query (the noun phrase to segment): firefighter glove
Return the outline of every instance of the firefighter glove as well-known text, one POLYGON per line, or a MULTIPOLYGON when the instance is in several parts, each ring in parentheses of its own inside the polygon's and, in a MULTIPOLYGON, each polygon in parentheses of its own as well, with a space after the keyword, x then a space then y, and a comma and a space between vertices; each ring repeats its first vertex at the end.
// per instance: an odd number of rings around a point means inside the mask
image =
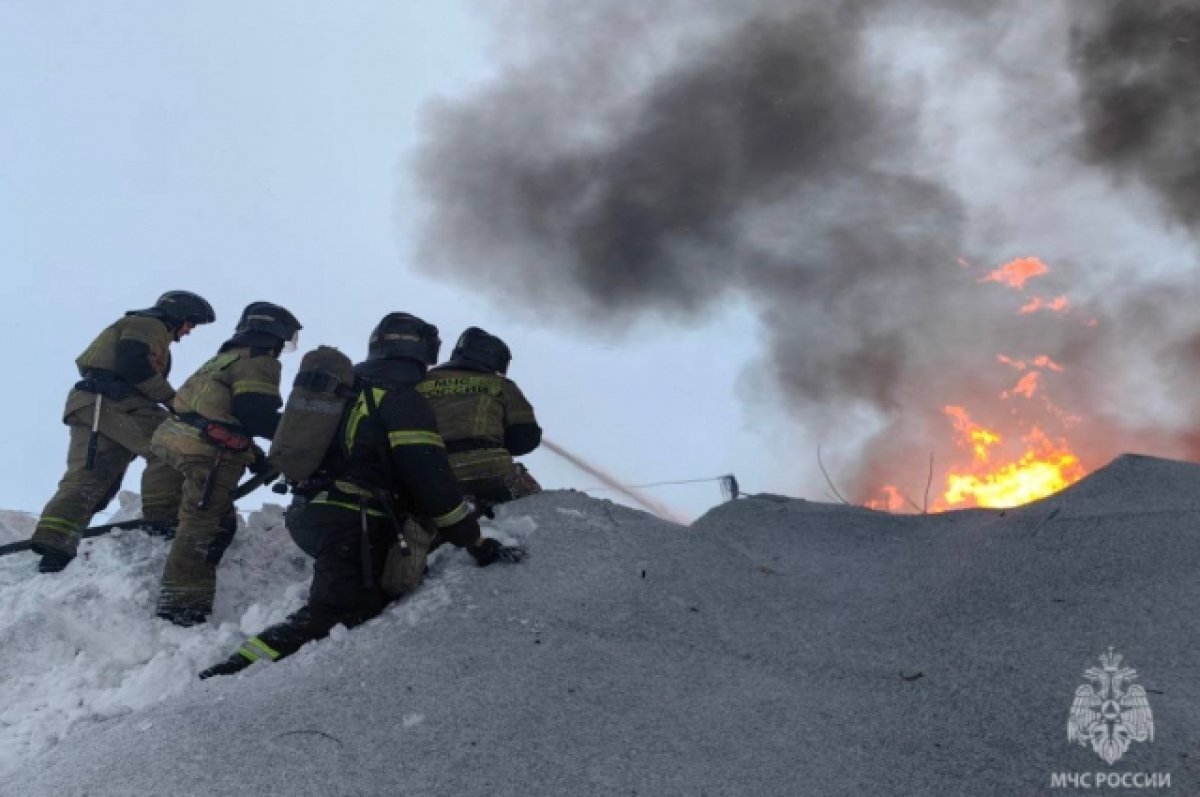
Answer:
POLYGON ((484 537, 479 542, 468 549, 478 566, 485 567, 495 562, 514 563, 522 561, 526 555, 525 550, 518 546, 505 546, 495 539, 484 537))

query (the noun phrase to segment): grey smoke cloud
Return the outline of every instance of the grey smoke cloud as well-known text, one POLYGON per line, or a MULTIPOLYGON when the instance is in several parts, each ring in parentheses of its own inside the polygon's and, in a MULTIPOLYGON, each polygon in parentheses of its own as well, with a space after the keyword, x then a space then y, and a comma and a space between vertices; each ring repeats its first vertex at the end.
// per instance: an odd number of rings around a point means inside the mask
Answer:
MULTIPOLYGON (((693 26, 698 12, 720 31, 701 35, 637 95, 606 103, 623 75, 619 68, 596 71, 594 64, 606 59, 578 55, 596 50, 608 51, 610 63, 623 57, 622 39, 582 32, 583 40, 554 39, 533 68, 524 69, 469 104, 445 106, 431 116, 426 151, 418 158, 421 182, 434 208, 424 262, 474 272, 473 263, 487 262, 493 286, 524 294, 530 270, 548 278, 554 292, 571 294, 597 315, 644 311, 689 314, 720 298, 724 289, 755 284, 751 217, 795 198, 799 189, 826 184, 831 192, 851 179, 873 176, 872 154, 900 151, 913 131, 913 110, 898 103, 880 103, 859 54, 863 11, 783 11, 760 5, 755 16, 728 20, 696 3, 686 14, 693 26)), ((813 192, 812 200, 831 208, 836 198, 813 192)), ((655 20, 671 29, 675 21, 655 20)))
MULTIPOLYGON (((851 407, 873 412, 879 423, 849 491, 866 492, 901 472, 923 472, 927 455, 952 456, 943 406, 971 397, 973 412, 1008 414, 999 397, 1018 375, 996 364, 997 353, 1048 355, 1074 372, 1062 395, 1080 415, 1085 446, 1097 461, 1150 440, 1176 446, 1196 420, 1175 386, 1159 398, 1175 416, 1170 426, 1142 423, 1101 400, 1112 363, 1156 361, 1185 366, 1195 330, 1174 313, 1144 314, 1148 295, 1179 306, 1188 286, 1123 284, 1121 297, 1077 307, 1069 321, 1051 312, 1017 315, 1029 295, 978 281, 986 269, 960 266, 961 257, 993 267, 1013 253, 966 251, 981 240, 977 196, 943 168, 929 138, 928 87, 903 75, 880 48, 902 49, 918 31, 958 42, 957 58, 978 60, 982 43, 1001 49, 1010 22, 989 3, 895 2, 863 3, 665 3, 650 11, 629 3, 589 3, 586 10, 539 4, 505 29, 515 54, 496 80, 472 96, 431 107, 414 164, 426 206, 420 261, 429 271, 487 289, 505 301, 566 323, 618 326, 643 317, 693 323, 732 297, 748 300, 767 330, 763 364, 798 425, 836 430, 851 407), (1140 348, 1125 328, 1128 318, 1148 334, 1140 348)), ((1117 81, 1105 55, 1125 3, 1062 28, 1060 68, 1070 62, 1078 77, 1083 133, 1075 149, 1108 168, 1130 172, 1161 189, 1181 218, 1192 212, 1192 184, 1161 178, 1174 133, 1153 129, 1113 145, 1096 133, 1117 81)), ((1002 74, 996 83, 1016 100, 1033 97, 1042 74, 1002 74)), ((1187 71, 1179 58, 1152 54, 1152 71, 1176 80, 1187 71)), ((1162 118, 1191 119, 1193 104, 1159 98, 1162 118)), ((1195 143, 1174 166, 1196 169, 1195 143)), ((1119 51, 1125 61, 1142 57, 1141 45, 1119 51)), ((1073 239, 1063 249, 1086 252, 1087 244, 1073 239)), ((1070 119, 1071 114, 1044 113, 1042 119, 1070 119)))
POLYGON ((1148 3, 1135 0, 1105 0, 1090 4, 1072 34, 1072 66, 1080 82, 1084 124, 1080 152, 1087 161, 1105 166, 1119 176, 1140 179, 1159 193, 1172 214, 1190 228, 1200 224, 1200 8, 1194 0, 1162 0, 1148 3))

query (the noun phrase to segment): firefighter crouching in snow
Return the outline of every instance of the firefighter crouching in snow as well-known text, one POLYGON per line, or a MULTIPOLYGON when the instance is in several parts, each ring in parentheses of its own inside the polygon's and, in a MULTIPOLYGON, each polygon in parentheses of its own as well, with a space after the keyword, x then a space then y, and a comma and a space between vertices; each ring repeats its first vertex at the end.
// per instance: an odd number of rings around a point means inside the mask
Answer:
POLYGON ((203 623, 211 612, 216 586, 216 569, 238 526, 232 495, 245 468, 260 462, 252 437, 271 439, 279 422, 281 366, 278 359, 285 346, 292 349, 301 325, 287 309, 267 302, 255 302, 246 307, 232 337, 223 344, 217 353, 183 384, 174 401, 176 416, 164 422, 153 436, 152 451, 183 475, 179 525, 164 567, 156 615, 180 626, 203 623))
POLYGON ((289 509, 288 528, 297 544, 316 561, 307 604, 284 621, 247 640, 229 659, 200 673, 201 678, 234 673, 259 660, 275 661, 293 653, 307 642, 325 637, 336 624, 354 627, 380 614, 392 598, 381 582, 388 553, 393 549, 407 514, 412 513, 429 523, 449 542, 468 551, 481 567, 497 561, 516 562, 523 557, 524 550, 481 537, 479 525, 467 506, 453 476, 431 408, 414 388, 437 357, 440 344, 435 327, 407 313, 390 313, 370 335, 368 360, 355 366, 355 395, 348 401, 322 477, 312 480, 310 495, 289 509))
POLYGON ((512 458, 532 452, 540 444, 542 431, 536 420, 532 406, 514 382, 506 377, 511 355, 509 348, 501 339, 477 327, 470 327, 461 334, 448 362, 432 369, 417 388, 428 400, 435 413, 439 430, 445 442, 451 466, 463 492, 483 507, 540 492, 540 486, 524 467, 512 458))
POLYGON ((204 298, 184 290, 164 293, 150 309, 131 311, 103 331, 75 361, 82 379, 68 395, 63 417, 71 432, 66 471, 55 494, 43 509, 32 539, 32 550, 41 555, 40 572, 60 572, 75 556, 83 529, 117 492, 130 462, 139 455, 148 461, 142 477, 143 516, 149 529, 165 533, 173 526, 179 503, 180 478, 175 471, 151 452, 151 434, 169 415, 164 407, 176 394, 167 380, 171 366, 170 345, 190 333, 195 326, 215 321, 213 309, 204 298))

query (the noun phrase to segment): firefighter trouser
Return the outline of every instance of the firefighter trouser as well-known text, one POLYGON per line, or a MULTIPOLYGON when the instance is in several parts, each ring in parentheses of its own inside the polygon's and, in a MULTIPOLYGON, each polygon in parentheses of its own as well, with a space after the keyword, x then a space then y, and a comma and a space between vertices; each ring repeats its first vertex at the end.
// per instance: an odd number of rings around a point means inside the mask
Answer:
POLYGON ((86 464, 93 414, 93 405, 77 409, 66 417, 70 435, 66 472, 53 496, 43 510, 33 537, 35 550, 51 549, 71 555, 76 553, 82 531, 117 492, 129 464, 138 454, 147 460, 142 479, 143 518, 148 521, 174 520, 179 506, 182 477, 151 450, 150 439, 157 426, 166 418, 166 413, 156 408, 141 407, 131 410, 123 409, 119 403, 106 400, 101 403, 96 453, 93 468, 88 471, 86 464))
POLYGON ((334 506, 314 502, 288 513, 289 531, 302 550, 315 555, 314 572, 307 604, 284 621, 249 639, 235 655, 250 661, 261 659, 276 660, 292 654, 307 642, 323 638, 338 624, 354 627, 380 614, 389 602, 380 585, 387 552, 397 538, 391 519, 379 514, 370 514, 367 519, 370 578, 364 576, 363 535, 361 514, 357 508, 334 506))
POLYGON ((217 447, 209 445, 207 454, 182 453, 156 443, 154 452, 178 471, 183 477, 182 498, 179 509, 179 525, 165 564, 158 602, 158 612, 165 616, 205 617, 211 613, 216 586, 216 567, 235 534, 237 521, 232 496, 244 469, 244 455, 231 451, 222 452, 220 463, 216 463, 217 447), (212 485, 206 508, 199 507, 211 473, 212 485))
POLYGON ((540 485, 521 463, 510 463, 509 467, 499 474, 491 476, 459 479, 459 486, 463 493, 476 499, 476 503, 496 504, 542 492, 540 485))

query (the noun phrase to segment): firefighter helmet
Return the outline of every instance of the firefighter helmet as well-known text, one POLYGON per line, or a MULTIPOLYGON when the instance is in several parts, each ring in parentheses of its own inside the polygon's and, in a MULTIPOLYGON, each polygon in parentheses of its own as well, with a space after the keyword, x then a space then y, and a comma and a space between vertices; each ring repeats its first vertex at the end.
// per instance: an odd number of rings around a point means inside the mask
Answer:
POLYGON ((407 358, 416 360, 427 366, 433 365, 437 360, 441 343, 437 327, 411 314, 402 312, 393 312, 385 316, 371 333, 368 349, 368 361, 380 359, 407 358))
POLYGON ((502 375, 507 372, 511 359, 511 351, 504 341, 478 327, 470 327, 464 331, 458 340, 451 356, 451 362, 463 361, 481 366, 502 375))

